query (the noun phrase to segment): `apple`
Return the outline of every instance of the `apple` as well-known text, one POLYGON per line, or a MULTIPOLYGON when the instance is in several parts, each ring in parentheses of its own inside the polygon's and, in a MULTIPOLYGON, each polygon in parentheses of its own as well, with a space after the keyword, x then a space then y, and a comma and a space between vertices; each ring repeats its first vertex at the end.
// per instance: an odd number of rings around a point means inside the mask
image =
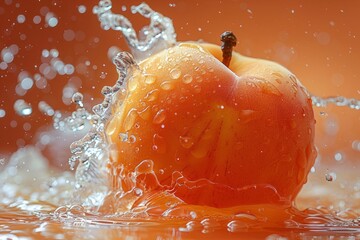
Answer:
POLYGON ((315 123, 311 100, 305 89, 292 73, 278 64, 270 61, 246 57, 234 52, 228 67, 220 61, 223 53, 220 47, 212 44, 185 42, 157 53, 139 63, 141 73, 135 73, 128 79, 127 92, 122 104, 116 105, 113 110, 113 116, 106 128, 109 143, 112 147, 110 165, 112 174, 121 175, 120 182, 113 183, 114 188, 121 186, 126 189, 128 181, 126 176, 130 177, 133 172, 144 164, 153 165, 151 169, 157 178, 153 180, 152 191, 166 191, 189 204, 203 205, 222 208, 248 204, 291 204, 305 182, 316 155, 314 144, 314 127, 315 123))

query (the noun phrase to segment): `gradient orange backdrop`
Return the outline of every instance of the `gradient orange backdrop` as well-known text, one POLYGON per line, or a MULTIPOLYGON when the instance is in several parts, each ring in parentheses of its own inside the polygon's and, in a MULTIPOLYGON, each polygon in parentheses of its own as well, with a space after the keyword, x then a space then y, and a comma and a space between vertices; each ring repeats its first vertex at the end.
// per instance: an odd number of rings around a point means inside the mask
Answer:
MULTIPOLYGON (((166 1, 146 1, 152 8, 173 20, 178 41, 200 40, 219 44, 219 35, 226 30, 231 30, 237 35, 239 43, 235 50, 246 55, 277 61, 291 70, 313 94, 320 96, 340 95, 360 99, 360 24, 360 0, 344 1, 311 0, 299 1, 278 0, 272 1, 216 0, 176 0, 166 1)), ((0 50, 15 43, 20 49, 14 60, 5 70, 0 70, 0 109, 5 109, 6 116, 0 119, 0 151, 3 155, 14 151, 20 146, 32 143, 35 134, 39 127, 51 123, 51 118, 42 115, 37 108, 38 101, 44 100, 54 108, 72 112, 74 106, 66 106, 61 100, 63 88, 73 76, 82 80, 78 85, 80 91, 85 94, 85 101, 88 108, 101 100, 100 90, 105 85, 113 85, 117 77, 115 69, 108 57, 108 48, 115 46, 123 50, 128 50, 120 32, 102 30, 96 16, 92 12, 92 8, 98 1, 78 0, 70 1, 60 0, 36 1, 0 0, 0 50), (85 71, 63 76, 58 75, 53 79, 48 81, 48 86, 41 90, 35 86, 22 97, 16 95, 15 88, 18 83, 18 74, 25 69, 31 76, 39 71, 42 49, 54 49, 59 51, 59 57, 63 62, 85 67, 85 71), (19 98, 26 100, 33 106, 34 114, 23 118, 15 114, 13 104, 19 98), (40 13, 44 6, 57 17, 58 23, 56 27, 46 27, 45 17, 40 13), (68 41, 63 37, 70 29, 76 36, 74 40, 68 41), (24 23, 18 23, 17 18, 21 13, 26 19, 24 23), (36 25, 33 20, 34 16, 40 16, 42 21, 36 25), (79 6, 86 6, 84 14, 79 12, 79 6), (17 124, 16 128, 11 126, 13 119, 17 124), (26 123, 28 131, 23 130, 26 123), (88 61, 89 66, 83 65, 88 61)), ((339 151, 345 153, 348 159, 359 160, 359 150, 352 149, 352 142, 360 139, 360 111, 337 107, 315 108, 315 116, 317 120, 317 141, 319 149, 329 162, 333 161, 332 156, 339 151), (326 130, 327 126, 336 123, 339 131, 335 134, 329 134, 326 130)), ((132 21, 137 30, 149 22, 138 15, 132 15, 129 10, 131 5, 138 4, 143 1, 119 1, 113 0, 113 12, 122 13, 132 21)))

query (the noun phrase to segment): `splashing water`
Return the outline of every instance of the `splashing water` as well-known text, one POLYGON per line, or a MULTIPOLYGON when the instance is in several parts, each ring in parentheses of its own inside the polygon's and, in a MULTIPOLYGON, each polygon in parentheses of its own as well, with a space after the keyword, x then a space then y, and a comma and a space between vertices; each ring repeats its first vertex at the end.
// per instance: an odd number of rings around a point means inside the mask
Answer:
POLYGON ((315 96, 312 96, 311 98, 314 105, 318 107, 325 107, 330 104, 334 104, 337 106, 342 106, 352 108, 350 109, 360 110, 360 100, 359 100, 352 98, 346 98, 341 96, 337 97, 331 97, 323 98, 315 96))
MULTIPOLYGON (((144 3, 136 7, 132 7, 132 13, 139 13, 150 20, 150 25, 142 29, 138 38, 129 20, 122 16, 111 12, 111 1, 100 1, 93 11, 98 17, 104 30, 113 29, 122 32, 130 45, 133 56, 125 52, 119 53, 113 60, 119 76, 114 86, 105 86, 101 91, 104 97, 103 102, 93 107, 91 113, 84 108, 82 93, 75 93, 71 99, 78 107, 70 116, 63 117, 61 112, 53 110, 46 102, 39 102, 39 109, 45 114, 53 117, 55 128, 61 131, 78 131, 89 129, 83 138, 71 144, 70 149, 72 155, 68 161, 72 170, 76 168, 75 179, 69 173, 50 175, 43 159, 35 149, 26 149, 15 154, 1 176, 0 183, 4 183, 0 203, 9 212, 19 209, 32 212, 38 219, 51 221, 36 225, 36 231, 60 229, 62 225, 56 225, 53 221, 73 227, 115 228, 113 227, 131 228, 133 232, 141 231, 141 227, 150 227, 160 223, 160 228, 166 226, 164 231, 175 228, 183 233, 194 232, 208 233, 221 229, 228 233, 270 229, 268 239, 278 239, 276 235, 270 235, 272 229, 281 227, 285 229, 310 229, 316 231, 344 231, 355 232, 359 231, 360 214, 356 211, 350 210, 337 211, 330 208, 319 208, 300 211, 293 207, 264 206, 260 209, 256 206, 244 206, 227 209, 204 208, 188 205, 168 192, 152 192, 148 189, 159 187, 153 168, 153 162, 149 160, 142 161, 129 176, 122 176, 122 166, 109 167, 113 146, 109 145, 105 131, 107 124, 113 116, 112 109, 121 104, 129 90, 129 80, 131 76, 143 74, 134 58, 139 61, 153 54, 176 44, 174 29, 171 20, 152 10, 144 3), (28 182, 41 183, 42 194, 31 184, 25 189, 16 188, 19 192, 8 191, 16 185, 28 182), (27 166, 24 159, 29 158, 41 161, 27 166), (41 172, 45 174, 37 180, 30 172, 41 172), (118 184, 125 178, 129 185, 122 186, 118 184), (24 200, 30 195, 30 201, 24 200), (48 203, 36 203, 40 200, 48 203), (13 202, 14 197, 18 200, 13 202)), ((348 107, 356 110, 360 109, 360 100, 338 97, 322 98, 315 96, 311 96, 314 106, 325 107, 329 104, 348 107)), ((23 100, 16 103, 15 111, 22 116, 31 114, 33 108, 23 100)), ((0 237, 10 238, 14 235, 1 230, 0 237)), ((334 181, 334 176, 330 174, 325 176, 327 181, 334 181)), ((124 142, 129 142, 130 136, 124 133, 123 138, 124 142)), ((0 218, 0 226, 7 220, 0 218)), ((24 212, 22 218, 30 220, 24 212)), ((107 233, 115 234, 108 229, 107 233)))
POLYGON ((138 6, 133 6, 131 10, 133 14, 138 13, 145 17, 150 19, 150 25, 145 27, 141 30, 138 38, 135 31, 132 27, 132 25, 128 19, 121 15, 112 13, 111 8, 112 8, 112 4, 110 0, 101 0, 98 6, 94 6, 93 12, 98 15, 99 20, 103 29, 107 30, 111 29, 122 32, 131 48, 133 56, 138 60, 144 59, 158 52, 176 44, 176 36, 171 19, 163 16, 159 13, 153 11, 147 4, 143 3, 138 6))

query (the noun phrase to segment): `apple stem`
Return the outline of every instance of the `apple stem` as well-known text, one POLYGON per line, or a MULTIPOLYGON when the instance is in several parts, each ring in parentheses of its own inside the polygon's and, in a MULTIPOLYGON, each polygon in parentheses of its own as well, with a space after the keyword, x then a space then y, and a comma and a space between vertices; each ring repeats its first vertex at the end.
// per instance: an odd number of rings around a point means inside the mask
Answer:
POLYGON ((237 40, 236 36, 230 31, 225 31, 221 36, 221 40, 223 43, 221 47, 221 49, 223 53, 223 58, 222 63, 228 68, 232 57, 232 50, 235 45, 236 47, 237 40))

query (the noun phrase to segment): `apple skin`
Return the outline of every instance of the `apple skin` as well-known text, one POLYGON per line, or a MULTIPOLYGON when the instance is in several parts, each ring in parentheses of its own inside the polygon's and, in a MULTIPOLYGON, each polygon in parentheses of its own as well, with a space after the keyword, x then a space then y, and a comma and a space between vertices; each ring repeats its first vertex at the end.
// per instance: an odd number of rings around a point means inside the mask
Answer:
MULTIPOLYGON (((221 63, 221 50, 219 46, 208 44, 182 43, 152 56, 139 64, 142 74, 134 74, 128 81, 128 91, 123 104, 113 108, 113 116, 107 127, 108 142, 114 147, 111 153, 111 168, 122 167, 122 176, 127 176, 144 160, 152 160, 154 172, 160 184, 157 189, 169 191, 187 203, 215 207, 230 207, 245 204, 291 204, 307 179, 307 175, 314 163, 316 152, 314 146, 314 127, 315 123, 311 100, 305 89, 291 72, 278 64, 268 61, 246 57, 234 52, 229 68, 221 63), (125 133, 136 138, 136 141, 121 141, 118 136, 125 133)), ((126 179, 121 185, 126 185, 126 179)))

